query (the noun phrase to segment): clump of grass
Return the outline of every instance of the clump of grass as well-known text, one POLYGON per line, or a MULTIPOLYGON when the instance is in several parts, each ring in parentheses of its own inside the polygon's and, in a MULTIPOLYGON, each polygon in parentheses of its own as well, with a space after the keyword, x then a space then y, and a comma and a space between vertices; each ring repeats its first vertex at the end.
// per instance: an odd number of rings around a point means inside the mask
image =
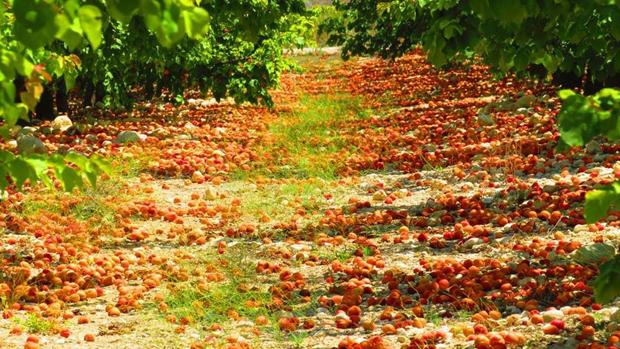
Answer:
POLYGON ((98 235, 110 232, 118 225, 117 209, 122 203, 136 197, 127 191, 127 183, 120 174, 114 173, 111 178, 99 178, 96 187, 88 186, 70 193, 43 188, 26 194, 23 201, 15 204, 10 210, 18 216, 30 220, 36 220, 41 217, 60 216, 69 218, 82 225, 89 232, 98 235))
POLYGON ((293 213, 294 209, 284 204, 294 202, 307 209, 316 209, 318 206, 317 200, 328 187, 330 183, 322 181, 310 180, 301 182, 295 181, 279 184, 277 183, 265 185, 255 191, 244 192, 241 206, 242 212, 249 214, 256 214, 262 212, 279 216, 282 215, 293 213))
POLYGON ((114 156, 109 159, 114 172, 112 178, 127 179, 138 177, 141 173, 148 172, 149 164, 153 161, 152 157, 142 154, 136 154, 133 153, 122 156, 114 156))
POLYGON ((240 285, 234 282, 229 281, 214 285, 203 291, 198 290, 195 286, 189 285, 183 287, 167 297, 166 302, 171 309, 171 313, 179 317, 189 316, 195 319, 201 324, 207 326, 218 323, 221 324, 230 320, 230 312, 234 311, 242 317, 247 319, 254 320, 259 316, 271 316, 266 306, 270 300, 270 293, 258 290, 240 290, 240 285))
POLYGON ((15 323, 20 326, 24 327, 27 332, 35 334, 41 334, 50 333, 56 325, 55 321, 48 320, 39 316, 35 314, 30 313, 24 318, 15 318, 15 323))
POLYGON ((342 159, 356 149, 348 143, 343 131, 347 127, 347 123, 353 120, 366 118, 370 115, 367 110, 363 108, 360 98, 347 94, 334 94, 302 95, 292 112, 284 113, 269 126, 270 139, 263 147, 262 152, 269 155, 269 160, 249 172, 245 171, 238 171, 232 174, 233 179, 246 179, 256 176, 263 176, 273 178, 296 178, 300 179, 315 178, 330 180, 337 178, 339 169, 342 164, 342 159))
POLYGON ((221 259, 210 254, 199 256, 191 265, 218 265, 226 277, 224 281, 209 283, 209 288, 201 289, 193 282, 175 284, 172 291, 167 296, 165 301, 169 308, 170 313, 178 317, 190 317, 194 319, 200 324, 207 327, 214 324, 223 324, 229 321, 231 311, 236 312, 240 317, 253 320, 262 315, 272 319, 272 314, 268 306, 271 301, 271 293, 258 287, 257 275, 254 270, 254 266, 249 260, 249 251, 239 248, 232 248, 227 251, 226 256, 221 259))
POLYGON ((341 262, 345 262, 354 256, 354 249, 350 247, 342 247, 330 246, 328 247, 321 247, 317 252, 318 257, 328 261, 332 261, 336 260, 341 262))

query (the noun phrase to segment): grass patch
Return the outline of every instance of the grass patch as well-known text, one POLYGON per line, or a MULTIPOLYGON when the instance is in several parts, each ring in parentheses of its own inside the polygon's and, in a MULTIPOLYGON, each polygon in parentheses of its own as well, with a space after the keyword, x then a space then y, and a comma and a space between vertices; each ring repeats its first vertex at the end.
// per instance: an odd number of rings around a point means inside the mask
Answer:
POLYGON ((343 63, 343 62, 339 54, 325 54, 317 50, 317 52, 306 54, 290 55, 286 57, 293 65, 293 69, 301 72, 306 71, 312 71, 317 72, 316 80, 321 80, 329 76, 329 71, 336 68, 343 63))
POLYGON ((309 179, 307 180, 293 180, 280 183, 273 183, 258 186, 256 190, 243 190, 238 194, 242 197, 240 210, 247 215, 254 216, 264 214, 268 215, 271 219, 280 219, 294 215, 297 208, 303 208, 306 212, 310 214, 319 210, 324 204, 324 199, 323 195, 327 193, 332 193, 337 189, 333 184, 333 182, 320 179, 309 179))
POLYGON ((302 95, 292 112, 284 113, 269 126, 270 137, 261 151, 270 158, 249 173, 239 172, 233 173, 232 177, 238 179, 247 179, 256 176, 263 176, 273 178, 296 178, 300 179, 315 178, 331 180, 336 178, 343 159, 357 149, 348 143, 343 131, 347 129, 347 123, 353 120, 367 118, 370 114, 368 110, 362 107, 360 98, 345 94, 302 95))
POLYGON ((115 156, 109 159, 112 165, 114 173, 113 174, 113 178, 127 179, 134 178, 138 177, 141 173, 147 172, 149 168, 149 163, 153 161, 152 158, 143 154, 138 155, 134 154, 128 154, 121 156, 122 155, 115 156))
POLYGON ((74 218, 77 222, 82 222, 88 227, 88 231, 102 233, 111 231, 117 224, 117 209, 118 205, 128 201, 132 194, 135 199, 135 194, 128 192, 126 182, 120 175, 115 173, 112 178, 99 179, 96 187, 87 186, 80 190, 76 190, 70 193, 43 188, 27 193, 23 201, 11 209, 15 214, 28 219, 35 220, 39 217, 51 214, 74 218))
POLYGON ((39 334, 43 334, 50 333, 57 324, 53 321, 48 320, 31 313, 24 318, 15 318, 14 322, 18 325, 24 328, 28 333, 39 334))
POLYGON ((270 316, 268 309, 264 306, 269 302, 271 297, 268 292, 257 290, 248 290, 240 291, 238 283, 229 281, 214 285, 203 291, 191 286, 181 288, 166 298, 166 303, 171 307, 171 313, 178 317, 190 317, 197 320, 202 325, 223 324, 231 319, 231 311, 234 311, 242 317, 251 320, 255 320, 259 315, 270 316))
POLYGON ((320 247, 317 251, 317 255, 320 259, 330 261, 330 262, 336 260, 341 262, 345 262, 354 256, 355 248, 351 247, 326 246, 320 247))
POLYGON ((186 267, 191 268, 209 266, 214 266, 226 275, 224 281, 218 282, 209 282, 206 287, 199 287, 195 282, 175 283, 171 285, 171 291, 164 300, 169 307, 169 313, 179 317, 190 317, 206 328, 214 324, 224 324, 231 320, 231 312, 235 312, 241 317, 253 321, 260 315, 272 318, 271 312, 267 307, 271 301, 271 294, 266 290, 259 288, 254 264, 249 261, 250 250, 239 248, 232 248, 227 251, 225 259, 216 257, 211 254, 202 255, 186 267))

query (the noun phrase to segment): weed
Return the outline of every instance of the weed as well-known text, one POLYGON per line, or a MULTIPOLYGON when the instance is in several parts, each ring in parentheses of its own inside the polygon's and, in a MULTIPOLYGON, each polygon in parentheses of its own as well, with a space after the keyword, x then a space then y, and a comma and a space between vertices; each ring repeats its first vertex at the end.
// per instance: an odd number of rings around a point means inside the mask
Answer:
POLYGON ((48 333, 56 326, 55 322, 48 320, 31 313, 24 318, 15 318, 15 323, 25 328, 28 333, 48 333))
POLYGON ((283 219, 293 216, 298 208, 303 208, 309 216, 319 211, 324 203, 323 198, 324 193, 329 192, 333 194, 336 190, 334 182, 317 179, 309 179, 307 180, 296 180, 284 181, 281 183, 272 183, 258 186, 249 190, 247 185, 241 187, 239 193, 242 197, 240 209, 243 214, 251 216, 255 216, 264 214, 273 219, 283 219))
POLYGON ((330 246, 331 247, 321 248, 317 253, 319 258, 323 260, 332 261, 336 260, 342 262, 346 261, 353 257, 353 253, 354 251, 350 248, 345 248, 330 246))
POLYGON ((200 288, 194 283, 176 284, 173 290, 167 297, 165 301, 168 305, 171 313, 178 317, 190 317, 207 327, 213 324, 223 324, 230 320, 233 313, 250 320, 254 320, 259 316, 271 317, 271 312, 267 307, 271 299, 270 293, 255 286, 250 286, 258 284, 253 266, 248 260, 249 251, 231 248, 227 252, 227 257, 218 260, 214 255, 205 255, 198 258, 192 263, 202 266, 217 263, 226 276, 224 281, 209 284, 207 288, 200 288))
POLYGON ((361 106, 361 99, 342 93, 336 94, 304 95, 300 97, 298 103, 292 112, 283 114, 269 126, 270 139, 261 151, 269 160, 250 171, 237 171, 231 175, 236 179, 248 179, 253 177, 262 176, 273 178, 296 178, 300 179, 315 178, 330 180, 336 179, 341 165, 340 159, 348 153, 355 151, 355 147, 349 145, 343 131, 347 122, 368 117, 369 112, 361 106))
POLYGON ((429 306, 424 312, 425 313, 425 317, 428 321, 436 326, 437 326, 441 325, 442 321, 442 319, 439 313, 434 308, 429 306))
POLYGON ((308 336, 308 334, 304 332, 300 332, 298 333, 293 333, 289 335, 289 338, 294 348, 302 348, 303 346, 304 341, 308 336))
POLYGON ((454 313, 454 317, 459 320, 462 321, 467 321, 471 318, 472 314, 473 313, 463 310, 459 310, 454 313))

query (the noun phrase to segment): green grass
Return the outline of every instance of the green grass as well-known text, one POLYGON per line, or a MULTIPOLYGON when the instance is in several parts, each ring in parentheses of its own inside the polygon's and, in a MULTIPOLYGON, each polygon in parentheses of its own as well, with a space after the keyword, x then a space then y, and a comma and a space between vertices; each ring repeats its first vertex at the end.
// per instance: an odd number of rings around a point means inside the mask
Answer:
POLYGON ((26 218, 35 219, 39 215, 49 213, 75 218, 77 221, 86 223, 90 231, 106 231, 112 228, 117 224, 116 211, 116 204, 125 200, 132 194, 135 199, 135 194, 127 193, 126 187, 125 168, 119 166, 109 179, 99 179, 96 187, 87 186, 81 190, 76 190, 70 193, 50 190, 46 188, 28 193, 21 205, 14 208, 16 214, 26 218))
POLYGON ((259 283, 256 279, 255 266, 249 259, 250 250, 239 248, 231 248, 227 251, 224 263, 212 254, 203 254, 184 267, 191 268, 207 265, 218 265, 219 269, 227 276, 223 282, 210 282, 208 288, 201 290, 192 282, 182 283, 178 282, 174 284, 173 290, 168 294, 165 300, 169 307, 171 313, 178 317, 189 316, 205 327, 215 324, 224 324, 230 321, 229 311, 234 310, 243 318, 253 321, 260 315, 272 318, 271 312, 267 307, 271 300, 271 295, 267 290, 256 287, 259 283), (248 302, 254 302, 257 306, 248 306, 248 302))
POLYGON ((236 179, 247 179, 257 176, 263 176, 271 178, 296 178, 300 179, 315 178, 330 180, 337 178, 339 169, 342 165, 343 158, 356 150, 343 135, 350 121, 369 117, 370 113, 361 104, 361 99, 347 94, 302 95, 292 112, 284 113, 270 125, 269 130, 273 140, 261 151, 272 156, 272 159, 249 172, 238 171, 231 176, 236 179))
POLYGON ((466 321, 470 320, 473 315, 473 313, 465 310, 459 310, 454 313, 454 317, 460 321, 466 321))
POLYGON ((325 247, 321 247, 317 250, 317 254, 319 258, 329 261, 333 261, 336 260, 341 262, 345 262, 354 256, 354 247, 347 247, 341 246, 343 247, 333 246, 327 246, 325 247))
POLYGON ((48 320, 31 313, 24 318, 15 318, 14 321, 17 325, 21 326, 29 333, 38 334, 42 334, 49 333, 55 327, 56 323, 53 321, 48 320))
POLYGON ((154 160, 150 157, 142 154, 138 156, 134 154, 124 154, 126 155, 110 157, 109 161, 113 166, 113 173, 112 177, 122 179, 129 179, 138 177, 142 173, 147 172, 149 167, 149 163, 154 160))
POLYGON ((343 62, 340 55, 331 55, 318 52, 310 54, 290 55, 287 58, 292 65, 293 70, 298 72, 311 71, 316 73, 315 79, 318 81, 325 79, 332 75, 329 71, 338 67, 343 62))
POLYGON ((303 207, 311 208, 316 206, 315 200, 317 196, 320 196, 326 188, 326 184, 318 181, 308 181, 310 182, 275 184, 269 184, 254 191, 243 192, 241 207, 242 212, 253 215, 263 212, 270 215, 276 215, 293 212, 293 208, 286 206, 285 202, 292 202, 297 199, 301 201, 303 207))
POLYGON ((223 324, 230 320, 228 313, 230 310, 234 310, 242 317, 251 320, 255 320, 259 315, 270 316, 269 310, 264 306, 270 302, 271 297, 268 292, 256 290, 252 290, 241 292, 238 288, 239 284, 235 282, 224 282, 211 286, 207 291, 200 291, 196 288, 192 286, 184 287, 178 290, 173 294, 166 298, 166 303, 170 306, 172 314, 178 317, 189 316, 197 320, 201 325, 208 326, 214 324, 223 324), (246 303, 250 301, 261 304, 255 307, 248 307, 246 303))

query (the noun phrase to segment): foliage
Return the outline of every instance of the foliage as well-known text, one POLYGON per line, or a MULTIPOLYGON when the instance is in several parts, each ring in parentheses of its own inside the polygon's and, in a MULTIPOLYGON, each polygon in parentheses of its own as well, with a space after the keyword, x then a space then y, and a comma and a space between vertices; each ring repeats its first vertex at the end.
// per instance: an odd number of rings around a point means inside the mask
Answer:
MULTIPOLYGON (((620 137, 620 89, 604 89, 591 96, 585 96, 577 94, 569 90, 560 91, 559 96, 563 101, 562 108, 558 116, 558 127, 560 131, 560 142, 565 145, 572 146, 583 146, 596 137, 602 136, 611 141, 617 141, 620 137)), ((608 212, 612 209, 620 209, 620 182, 616 182, 587 193, 585 204, 584 215, 588 223, 593 223, 606 217, 608 212)), ((593 284, 596 299, 603 303, 611 301, 620 294, 620 274, 619 270, 620 256, 616 254, 615 258, 601 265, 599 275, 593 284)))
MULTIPOLYGON (((303 2, 297 0, 265 1, 250 0, 242 1, 214 0, 197 3, 184 0, 145 0, 133 1, 107 0, 91 1, 69 0, 21 0, 3 2, 0 8, 0 117, 5 121, 0 129, 5 138, 19 119, 27 119, 29 112, 33 112, 46 85, 57 79, 63 78, 70 89, 78 79, 83 88, 94 85, 103 87, 109 105, 128 105, 132 102, 130 91, 137 86, 146 86, 147 90, 155 84, 178 96, 185 88, 193 86, 212 91, 217 99, 230 94, 238 101, 271 103, 267 88, 277 83, 280 72, 287 66, 281 55, 280 19, 285 13, 303 10, 303 2), (19 91, 14 82, 19 76, 25 79, 23 91, 19 91)), ((26 179, 45 181, 47 168, 52 168, 67 190, 81 184, 83 174, 91 182, 101 168, 100 161, 73 158, 67 161, 79 167, 77 172, 58 156, 30 158, 3 152, 0 172, 12 178, 20 187, 26 179)), ((6 187, 9 183, 3 178, 0 182, 0 188, 6 187)))
POLYGON ((535 1, 518 0, 496 1, 481 0, 471 1, 450 0, 434 1, 417 1, 397 0, 387 1, 365 0, 335 1, 335 6, 341 14, 330 19, 325 26, 331 33, 331 43, 343 44, 343 55, 378 54, 384 57, 397 57, 420 43, 427 52, 430 62, 441 67, 453 59, 465 59, 476 53, 488 64, 502 72, 513 71, 522 72, 535 67, 542 67, 546 73, 565 72, 580 76, 587 75, 592 81, 605 81, 620 72, 620 34, 617 23, 620 19, 620 7, 616 1, 599 1, 577 2, 568 0, 554 1, 539 0, 535 1))
POLYGON ((286 29, 282 34, 284 41, 284 47, 289 48, 320 47, 325 45, 327 41, 326 34, 321 31, 321 26, 330 18, 336 16, 336 9, 332 6, 318 6, 308 9, 304 14, 294 13, 283 18, 284 26, 286 29))
MULTIPOLYGON (((186 35, 193 38, 201 37, 208 28, 208 13, 191 2, 183 1, 165 1, 147 0, 131 2, 114 0, 86 4, 76 0, 57 1, 47 0, 4 1, 0 7, 0 116, 4 121, 1 132, 6 136, 10 128, 15 125, 19 118, 27 118, 28 112, 33 110, 43 91, 43 83, 51 81, 53 76, 63 76, 65 71, 74 72, 79 62, 74 56, 59 54, 53 50, 55 41, 59 42, 71 49, 78 47, 85 38, 94 50, 102 43, 102 30, 111 17, 127 23, 136 14, 143 16, 146 25, 164 46, 169 46, 186 35), (25 91, 20 92, 21 102, 16 103, 16 87, 13 81, 18 75, 26 78, 25 91)), ((51 168, 66 190, 82 185, 84 175, 93 185, 98 174, 106 169, 99 157, 89 159, 72 153, 64 159, 59 155, 16 156, 3 150, 0 161, 0 188, 4 189, 8 184, 7 177, 11 177, 19 189, 26 180, 36 181, 41 180, 51 185, 47 169, 51 168), (77 165, 78 171, 68 164, 77 165)))
POLYGON ((620 295, 620 255, 616 255, 613 259, 602 264, 599 269, 599 274, 593 283, 594 293, 596 300, 602 303, 607 303, 611 301, 619 295, 620 295))
POLYGON ((81 74, 86 83, 102 84, 106 97, 106 104, 114 106, 130 106, 135 96, 131 93, 134 87, 143 85, 146 99, 155 95, 155 85, 159 93, 165 91, 172 97, 181 95, 187 88, 197 88, 205 92, 210 90, 217 99, 231 95, 238 102, 245 101, 271 103, 268 88, 277 84, 280 72, 288 66, 281 55, 281 46, 288 38, 279 34, 287 28, 281 19, 289 12, 298 13, 303 9, 296 0, 274 2, 252 1, 236 1, 232 7, 229 1, 219 1, 201 2, 201 7, 211 14, 210 28, 201 40, 182 39, 173 47, 158 46, 158 37, 148 30, 148 26, 142 18, 134 17, 130 23, 111 22, 104 33, 104 44, 96 50, 85 46, 79 54, 83 59, 84 68, 81 74))
MULTIPOLYGON (((389 1, 363 0, 336 1, 334 6, 341 12, 328 20, 325 27, 331 32, 330 41, 343 45, 343 56, 366 54, 378 54, 384 57, 400 56, 420 43, 435 66, 444 66, 451 60, 469 59, 475 54, 498 72, 530 72, 541 68, 546 76, 565 72, 577 77, 584 77, 603 86, 614 83, 620 73, 620 2, 603 0, 580 2, 566 0, 556 1, 528 1, 522 0, 490 1, 486 0, 464 1, 456 0, 422 1, 393 0, 389 1)), ((588 97, 564 89, 558 94, 564 103, 557 119, 560 132, 559 148, 584 145, 600 134, 613 141, 620 139, 620 90, 606 88, 588 97)), ((585 217, 588 222, 594 222, 606 216, 609 208, 620 208, 620 181, 589 193, 586 197, 585 217)), ((601 265, 601 272, 594 285, 598 301, 607 301, 620 294, 620 276, 617 259, 601 265)))
POLYGON ((606 88, 591 96, 584 96, 576 93, 570 90, 563 90, 558 93, 563 102, 561 110, 557 117, 561 140, 565 145, 572 146, 583 146, 595 137, 599 135, 603 135, 608 139, 614 141, 620 139, 620 90, 616 89, 606 88))

